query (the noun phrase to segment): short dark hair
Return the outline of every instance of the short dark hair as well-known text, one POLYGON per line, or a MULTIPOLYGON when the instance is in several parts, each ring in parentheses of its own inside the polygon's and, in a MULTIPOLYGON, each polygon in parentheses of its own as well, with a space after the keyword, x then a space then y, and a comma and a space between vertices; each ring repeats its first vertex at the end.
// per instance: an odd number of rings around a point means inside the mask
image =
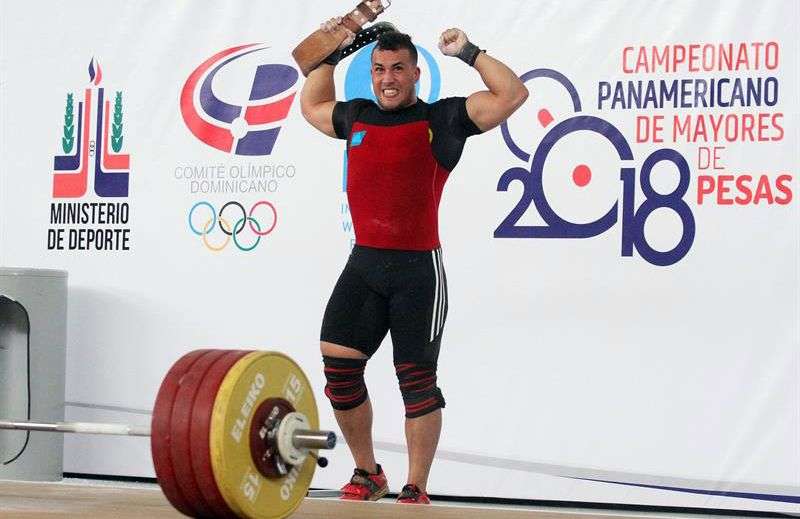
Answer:
POLYGON ((390 31, 381 34, 378 38, 377 43, 373 50, 385 50, 398 51, 396 50, 406 49, 408 50, 413 64, 416 65, 418 58, 418 51, 413 43, 410 35, 396 31, 390 31))

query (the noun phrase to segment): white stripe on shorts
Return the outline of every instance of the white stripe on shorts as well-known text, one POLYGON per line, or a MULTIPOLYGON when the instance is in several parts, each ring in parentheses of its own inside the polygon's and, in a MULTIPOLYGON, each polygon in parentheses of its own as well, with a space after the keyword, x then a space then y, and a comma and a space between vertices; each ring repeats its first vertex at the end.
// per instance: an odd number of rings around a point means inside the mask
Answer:
POLYGON ((439 266, 439 276, 440 292, 441 294, 439 304, 438 316, 437 335, 440 333, 443 327, 445 315, 445 308, 447 296, 447 292, 445 284, 445 280, 442 255, 441 249, 437 249, 437 254, 439 266))
POLYGON ((437 250, 431 251, 435 278, 435 294, 431 320, 431 334, 430 341, 432 342, 438 332, 437 328, 438 318, 438 312, 440 293, 440 286, 439 265, 437 257, 437 250))

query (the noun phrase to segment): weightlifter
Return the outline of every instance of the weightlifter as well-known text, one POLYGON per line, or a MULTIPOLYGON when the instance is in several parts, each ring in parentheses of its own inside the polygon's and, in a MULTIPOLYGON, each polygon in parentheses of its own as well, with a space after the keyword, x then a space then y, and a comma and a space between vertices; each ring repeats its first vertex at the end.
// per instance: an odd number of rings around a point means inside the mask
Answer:
MULTIPOLYGON (((397 500, 401 503, 429 503, 427 481, 441 431, 444 399, 437 383, 437 362, 448 309, 447 285, 438 231, 438 207, 444 184, 458 162, 467 138, 494 128, 509 117, 527 99, 528 91, 512 70, 470 42, 463 30, 452 28, 441 33, 438 46, 444 55, 458 58, 478 72, 487 89, 464 97, 451 97, 429 104, 417 98, 415 84, 420 78, 416 49, 409 36, 396 31, 381 34, 371 56, 371 82, 378 103, 364 99, 336 102, 333 73, 341 53, 355 39, 352 31, 336 52, 309 73, 301 94, 302 114, 311 125, 328 136, 347 141, 347 192, 356 238, 355 245, 328 301, 321 327, 321 350, 327 383, 325 391, 357 466, 349 483, 342 488, 342 499, 375 501, 388 493, 388 481, 374 455, 372 436, 372 407, 363 376, 367 360, 375 353, 388 331, 391 335, 394 363, 405 407, 405 431, 409 458, 408 479, 397 500)), ((339 17, 322 24, 322 31, 333 31, 342 23, 339 17)))

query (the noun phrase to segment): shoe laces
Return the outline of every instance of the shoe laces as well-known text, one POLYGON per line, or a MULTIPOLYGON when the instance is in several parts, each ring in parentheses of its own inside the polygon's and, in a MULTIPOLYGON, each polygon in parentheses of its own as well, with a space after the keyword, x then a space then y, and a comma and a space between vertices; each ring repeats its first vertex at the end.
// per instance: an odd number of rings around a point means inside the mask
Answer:
MULTIPOLYGON (((342 490, 345 494, 351 494, 361 496, 367 496, 374 492, 379 486, 370 478, 371 474, 365 470, 356 468, 350 481, 342 490)), ((378 466, 378 474, 380 474, 380 466, 378 466)))
POLYGON ((414 484, 406 484, 402 489, 400 495, 399 493, 398 499, 411 499, 415 501, 424 493, 414 484))

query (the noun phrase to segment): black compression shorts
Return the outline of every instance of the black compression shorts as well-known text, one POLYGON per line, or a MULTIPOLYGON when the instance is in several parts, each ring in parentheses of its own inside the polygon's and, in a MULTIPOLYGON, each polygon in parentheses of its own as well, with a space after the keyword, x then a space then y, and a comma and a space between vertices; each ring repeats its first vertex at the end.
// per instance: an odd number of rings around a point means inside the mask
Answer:
POLYGON ((389 330, 393 345, 394 364, 407 362, 435 366, 438 358, 440 343, 448 308, 446 279, 443 266, 441 249, 430 251, 405 251, 373 248, 356 245, 333 291, 325 311, 320 340, 356 349, 370 357, 375 353, 389 330))

